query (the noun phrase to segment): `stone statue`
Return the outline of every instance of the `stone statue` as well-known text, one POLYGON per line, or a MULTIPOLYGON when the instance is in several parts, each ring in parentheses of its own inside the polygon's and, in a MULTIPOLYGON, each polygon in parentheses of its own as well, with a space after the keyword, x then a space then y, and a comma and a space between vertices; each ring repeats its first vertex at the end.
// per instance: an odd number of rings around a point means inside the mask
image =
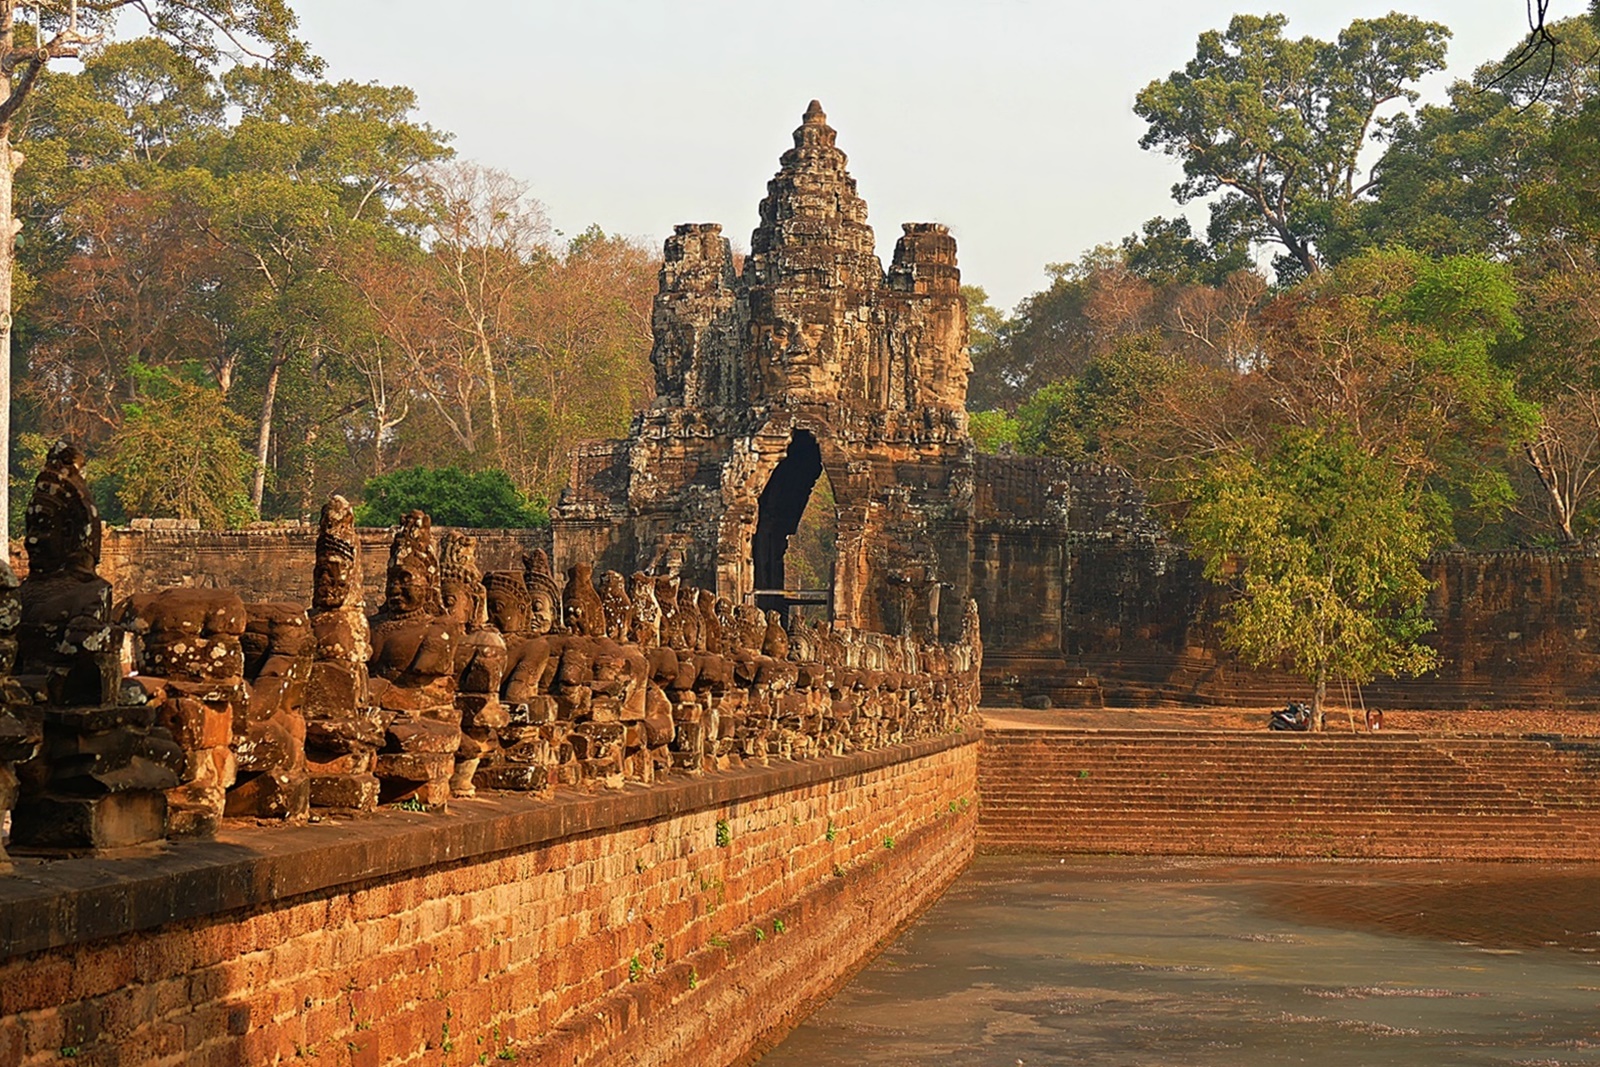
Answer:
MULTIPOLYGON (((8 818, 19 796, 19 780, 15 770, 16 764, 32 759, 37 755, 41 741, 41 726, 31 713, 32 699, 12 676, 17 652, 16 632, 21 615, 18 581, 8 562, 0 559, 0 819, 8 818)), ((0 874, 10 867, 0 838, 0 874)))
POLYGON ((574 635, 587 637, 604 636, 606 632, 606 618, 603 604, 593 584, 591 564, 578 562, 568 569, 568 582, 563 594, 564 620, 568 631, 574 635))
POLYGON ((656 597, 654 580, 644 572, 635 572, 630 581, 630 596, 632 608, 631 626, 626 639, 646 649, 658 647, 660 643, 661 607, 656 597))
POLYGON ((381 706, 392 710, 413 712, 453 705, 455 692, 455 651, 462 639, 461 629, 451 620, 443 618, 439 584, 439 568, 432 544, 430 519, 421 511, 407 512, 392 542, 384 608, 369 620, 372 648, 369 664, 374 694, 381 706))
POLYGON ((111 586, 95 572, 100 557, 101 527, 98 512, 83 476, 85 458, 74 445, 61 441, 51 448, 25 514, 25 541, 30 570, 20 589, 21 616, 18 634, 18 672, 28 683, 39 685, 53 705, 98 706, 116 702, 122 669, 111 623, 111 586))
POLYGON ((416 801, 435 808, 447 802, 461 738, 461 714, 455 703, 457 687, 456 650, 464 640, 464 630, 455 620, 442 615, 438 562, 433 549, 430 518, 420 510, 405 513, 391 545, 384 609, 370 619, 372 650, 369 668, 373 698, 383 710, 395 713, 388 724, 384 747, 378 756, 376 772, 381 784, 381 801, 416 801))
POLYGON ((524 582, 532 601, 530 629, 540 634, 559 632, 564 624, 564 614, 561 588, 554 575, 547 553, 542 549, 535 549, 524 557, 524 582))
POLYGON ((12 842, 44 847, 111 848, 161 839, 167 832, 167 790, 179 785, 186 755, 168 730, 156 724, 156 710, 139 684, 122 685, 122 661, 111 619, 111 586, 95 573, 100 551, 100 520, 83 476, 84 456, 67 442, 58 442, 50 451, 26 513, 26 543, 31 571, 18 590, 21 611, 18 632, 19 680, 50 705, 42 709, 43 743, 41 766, 27 774, 13 817, 12 842))
POLYGON ((498 730, 509 722, 499 698, 507 663, 507 645, 501 634, 488 621, 487 594, 476 563, 476 541, 461 531, 451 531, 441 542, 441 597, 445 615, 454 620, 464 634, 455 656, 457 688, 455 703, 461 714, 462 737, 450 786, 452 796, 467 797, 475 792, 473 778, 481 761, 498 749, 498 730))
POLYGON ((335 493, 322 508, 316 548, 312 606, 308 616, 313 640, 313 659, 303 699, 311 802, 317 808, 359 812, 376 808, 380 787, 373 773, 377 750, 384 740, 384 714, 371 705, 368 663, 372 653, 369 623, 363 599, 357 533, 351 504, 335 493))
POLYGON ((362 597, 357 535, 352 507, 343 496, 335 494, 323 506, 316 545, 316 561, 313 582, 313 601, 309 616, 316 642, 315 657, 319 662, 343 662, 359 667, 360 679, 359 699, 366 697, 366 670, 371 651, 369 625, 362 597))
POLYGON ((604 614, 606 635, 616 641, 627 641, 632 627, 632 604, 627 587, 627 581, 621 573, 614 570, 607 570, 601 576, 599 594, 604 614))

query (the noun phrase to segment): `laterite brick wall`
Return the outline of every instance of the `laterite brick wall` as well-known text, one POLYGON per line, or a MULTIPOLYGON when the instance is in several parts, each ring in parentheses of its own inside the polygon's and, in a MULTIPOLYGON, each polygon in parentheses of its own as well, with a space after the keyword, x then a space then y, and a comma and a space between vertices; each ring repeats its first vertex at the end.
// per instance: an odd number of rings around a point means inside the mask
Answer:
POLYGON ((444 1064, 513 1061, 526 1064, 728 1064, 773 1041, 941 891, 973 855, 976 812, 976 738, 956 736, 845 757, 775 765, 593 796, 569 795, 543 801, 505 795, 455 803, 445 815, 386 810, 369 819, 287 829, 236 829, 211 842, 171 845, 147 854, 96 860, 24 861, 0 882, 0 1064, 252 1064, 444 1064))

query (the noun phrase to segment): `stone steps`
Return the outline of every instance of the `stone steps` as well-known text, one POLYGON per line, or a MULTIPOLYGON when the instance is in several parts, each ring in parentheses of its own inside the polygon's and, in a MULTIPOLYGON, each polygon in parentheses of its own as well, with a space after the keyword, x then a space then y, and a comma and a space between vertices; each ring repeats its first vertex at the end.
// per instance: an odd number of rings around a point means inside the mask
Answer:
POLYGON ((1155 854, 1600 859, 1600 744, 1543 737, 1436 737, 1413 734, 1305 734, 1169 729, 1001 729, 987 731, 980 761, 980 848, 995 851, 1108 852, 1155 854))

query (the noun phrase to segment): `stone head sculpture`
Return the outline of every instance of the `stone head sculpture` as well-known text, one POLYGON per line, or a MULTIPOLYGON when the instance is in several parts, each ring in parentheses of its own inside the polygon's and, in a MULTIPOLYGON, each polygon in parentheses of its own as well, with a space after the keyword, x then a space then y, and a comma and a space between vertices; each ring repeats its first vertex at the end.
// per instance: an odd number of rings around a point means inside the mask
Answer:
POLYGON ((505 634, 521 634, 530 630, 532 599, 525 583, 523 573, 519 571, 494 571, 484 576, 484 583, 487 615, 490 623, 505 634))
POLYGON ((476 563, 476 539, 460 531, 450 531, 441 539, 439 564, 441 601, 443 612, 469 628, 481 628, 488 623, 486 596, 481 574, 476 563))
POLYGON ((531 600, 531 616, 529 630, 537 635, 559 630, 564 616, 561 586, 554 576, 548 554, 542 549, 535 549, 524 557, 524 581, 531 600))
POLYGON ((315 551, 316 559, 313 583, 313 612, 319 612, 360 605, 361 589, 357 536, 353 508, 342 495, 332 495, 322 508, 315 551))
POLYGON ((394 619, 437 615, 442 612, 439 594, 439 565, 433 549, 430 517, 422 511, 414 510, 404 515, 392 542, 386 585, 386 610, 394 619))

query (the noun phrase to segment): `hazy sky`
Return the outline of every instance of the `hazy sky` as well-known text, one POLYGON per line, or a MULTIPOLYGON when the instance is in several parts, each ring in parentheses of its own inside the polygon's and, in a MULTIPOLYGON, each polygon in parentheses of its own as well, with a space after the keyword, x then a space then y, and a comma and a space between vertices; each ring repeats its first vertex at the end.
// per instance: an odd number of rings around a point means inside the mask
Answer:
MULTIPOLYGON (((459 155, 509 172, 529 185, 560 230, 572 235, 591 223, 658 244, 678 221, 719 221, 738 247, 747 246, 761 196, 810 98, 820 99, 848 157, 886 260, 904 221, 943 221, 957 237, 964 281, 984 286, 1003 311, 1047 282, 1044 267, 1134 231, 1147 217, 1176 211, 1168 193, 1180 170, 1167 157, 1137 148, 1145 125, 1130 111, 1138 89, 1186 63, 1202 30, 1223 27, 1237 11, 1283 11, 1291 33, 1330 38, 1351 19, 1401 9, 1452 27, 1451 71, 1424 84, 1428 97, 1439 98, 1447 81, 1505 53, 1527 31, 1523 0, 1361 0, 1336 4, 1303 0, 1247 7, 1236 0, 1146 0, 1142 3, 1071 0, 470 0, 299 0, 303 31, 336 77, 412 86, 422 119, 453 133, 459 155)), ((1585 0, 1552 0, 1552 17, 1580 14, 1585 0)))

